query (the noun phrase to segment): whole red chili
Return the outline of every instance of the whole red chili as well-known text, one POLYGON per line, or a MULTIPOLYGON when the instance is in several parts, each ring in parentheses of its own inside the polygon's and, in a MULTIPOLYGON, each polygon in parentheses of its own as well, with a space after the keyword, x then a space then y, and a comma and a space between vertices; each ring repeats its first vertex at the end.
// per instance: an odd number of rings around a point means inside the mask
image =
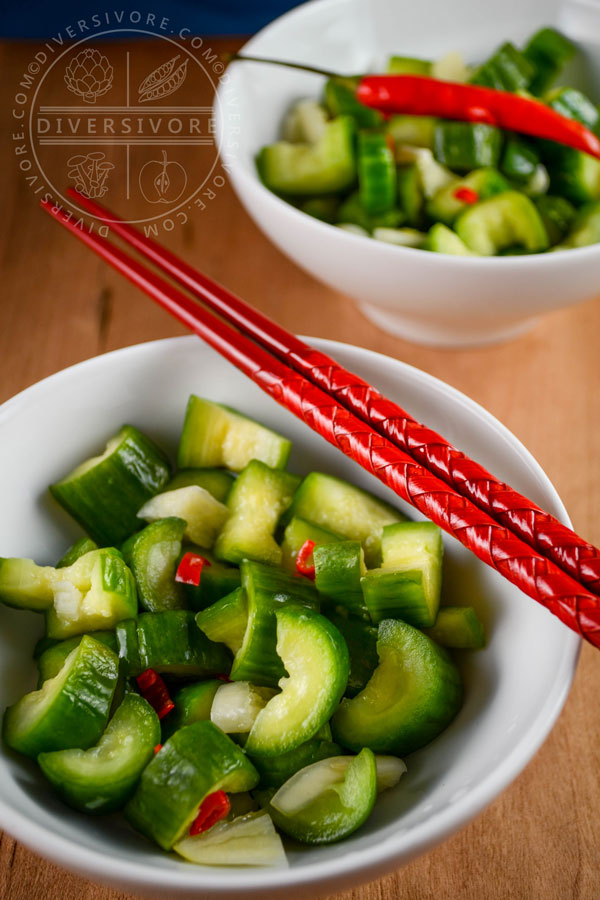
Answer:
POLYGON ((315 576, 315 567, 312 555, 315 545, 314 541, 307 539, 298 552, 296 559, 296 567, 298 572, 302 575, 314 580, 315 576))
POLYGON ((212 827, 219 821, 227 816, 231 808, 231 804, 228 796, 223 790, 218 790, 207 796, 203 801, 199 808, 198 814, 190 827, 189 834, 194 835, 204 832, 212 827))

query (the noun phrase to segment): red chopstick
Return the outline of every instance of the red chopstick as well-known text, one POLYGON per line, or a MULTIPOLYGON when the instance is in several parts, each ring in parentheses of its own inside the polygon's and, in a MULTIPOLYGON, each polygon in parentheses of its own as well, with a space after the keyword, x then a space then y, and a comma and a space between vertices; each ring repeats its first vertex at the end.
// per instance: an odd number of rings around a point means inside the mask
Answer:
POLYGON ((584 540, 554 517, 487 471, 432 430, 416 421, 401 407, 382 395, 362 379, 342 367, 334 360, 305 343, 219 284, 213 281, 91 199, 69 188, 68 193, 83 209, 110 223, 114 232, 215 310, 326 392, 332 394, 345 406, 442 480, 555 563, 591 591, 600 595, 600 550, 584 540))
POLYGON ((43 200, 41 206, 61 224, 240 369, 270 396, 431 520, 457 539, 478 557, 554 614, 567 625, 594 645, 600 647, 600 599, 587 591, 576 581, 426 469, 314 384, 193 301, 176 288, 129 257, 102 237, 80 228, 72 216, 43 200))

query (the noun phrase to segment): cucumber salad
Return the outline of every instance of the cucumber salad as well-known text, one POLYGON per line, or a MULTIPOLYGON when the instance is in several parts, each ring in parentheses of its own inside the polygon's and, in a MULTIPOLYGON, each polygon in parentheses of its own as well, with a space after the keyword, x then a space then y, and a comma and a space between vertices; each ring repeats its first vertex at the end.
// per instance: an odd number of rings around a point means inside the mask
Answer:
MULTIPOLYGON (((354 94, 360 77, 334 77, 327 80, 321 100, 305 99, 294 104, 282 125, 282 140, 262 148, 257 158, 258 175, 270 190, 311 216, 351 232, 396 245, 462 256, 520 255, 580 247, 600 242, 600 159, 552 141, 529 138, 485 124, 435 119, 427 116, 385 115, 360 103, 354 94)), ((388 59, 387 73, 429 76, 442 80, 479 85, 538 99, 559 113, 600 134, 598 107, 578 89, 554 85, 565 63, 575 55, 576 47, 553 28, 542 28, 520 49, 507 41, 479 66, 467 66, 456 52, 434 61, 398 56, 388 59)))
POLYGON ((174 473, 165 452, 135 427, 125 424, 100 455, 86 460, 50 488, 51 495, 87 532, 53 565, 40 565, 27 558, 0 558, 0 599, 8 606, 45 614, 45 633, 34 649, 39 688, 18 699, 3 714, 4 745, 34 761, 65 804, 93 816, 121 811, 132 827, 163 849, 203 865, 260 866, 287 865, 282 836, 310 844, 334 843, 358 829, 371 813, 379 793, 396 785, 407 768, 403 757, 434 740, 462 708, 463 686, 451 649, 477 649, 484 645, 483 628, 472 606, 440 606, 443 538, 434 523, 409 521, 398 510, 360 488, 331 475, 313 471, 302 479, 286 470, 291 441, 230 408, 194 395, 189 399, 174 473))

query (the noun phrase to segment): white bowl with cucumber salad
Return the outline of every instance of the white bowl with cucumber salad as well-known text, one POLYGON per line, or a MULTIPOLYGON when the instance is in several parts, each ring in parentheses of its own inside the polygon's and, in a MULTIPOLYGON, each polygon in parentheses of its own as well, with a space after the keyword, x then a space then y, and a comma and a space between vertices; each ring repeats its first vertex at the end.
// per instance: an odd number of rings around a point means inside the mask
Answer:
MULTIPOLYGON (((355 299, 364 313, 386 331, 420 343, 456 346, 492 342, 512 337, 529 328, 539 315, 595 297, 598 292, 597 274, 600 263, 600 243, 566 251, 490 257, 454 255, 456 247, 447 252, 428 252, 409 246, 396 246, 337 227, 305 213, 267 188, 257 174, 256 159, 263 147, 281 139, 283 121, 294 103, 305 98, 320 100, 326 79, 306 72, 252 63, 232 63, 226 83, 219 90, 215 111, 221 153, 237 195, 260 228, 289 257, 321 281, 355 299)), ((391 54, 437 61, 456 50, 468 64, 485 61, 504 40, 522 48, 529 37, 544 26, 553 26, 566 34, 577 44, 578 56, 566 66, 556 83, 582 89, 597 103, 600 78, 597 50, 583 4, 544 0, 510 0, 499 5, 489 0, 467 0, 445 5, 433 0, 416 3, 390 3, 385 0, 313 0, 279 18, 249 40, 241 53, 299 62, 346 74, 383 71, 391 54)), ((400 236, 394 227, 388 240, 421 241, 403 201, 405 215, 400 236)), ((478 249, 488 252, 479 239, 488 226, 473 207, 470 212, 478 249)), ((456 244, 456 236, 442 225, 435 231, 436 250, 446 240, 456 244)), ((600 199, 600 163, 591 162, 591 176, 596 200, 600 199)), ((450 58, 445 64, 455 71, 435 70, 439 77, 456 78, 456 62, 450 58)), ((531 247, 546 245, 534 228, 525 239, 531 247)), ((333 215, 338 222, 341 209, 350 208, 344 203, 333 215)), ((418 161, 421 176, 428 159, 418 161)), ((552 235, 551 245, 562 239, 559 233, 552 235)), ((521 243, 514 232, 508 243, 521 243)), ((353 208, 350 223, 358 221, 353 208)))
MULTIPOLYGON (((450 725, 431 743, 406 757, 407 771, 396 786, 380 794, 367 821, 339 843, 317 846, 285 842, 289 867, 265 868, 198 866, 165 852, 133 830, 120 813, 90 818, 63 804, 33 762, 3 746, 0 752, 0 826, 36 852, 87 877, 145 896, 247 898, 323 896, 383 875, 443 840, 475 816, 518 775, 548 735, 565 701, 576 666, 580 642, 573 633, 459 545, 444 537, 442 603, 474 607, 483 623, 488 642, 483 649, 459 652, 456 658, 464 685, 464 704, 450 725)), ((316 470, 348 480, 411 516, 414 512, 363 470, 336 451, 195 338, 186 337, 135 346, 84 362, 40 382, 0 407, 1 474, 0 553, 3 557, 29 557, 52 566, 82 531, 48 494, 48 489, 83 460, 100 452, 106 441, 127 422, 149 436, 174 459, 188 397, 192 392, 234 407, 293 441, 288 470, 303 475, 316 470)), ((568 523, 564 506, 538 464, 512 434, 473 401, 434 378, 401 362, 355 347, 320 340, 313 343, 370 382, 537 503, 568 523)), ((40 615, 0 605, 0 707, 4 708, 35 687, 34 645, 44 630, 40 615)), ((139 804, 130 819, 144 830, 165 826, 168 818, 155 803, 155 824, 149 824, 139 804)), ((86 637, 74 658, 91 649, 111 660, 111 650, 86 637)), ((46 753, 43 767, 49 778, 60 781, 61 768, 50 765, 60 754, 46 753)), ((9 740, 23 747, 24 729, 13 712, 9 740)), ((48 625, 64 634, 69 602, 48 625)), ((223 728, 232 709, 223 701, 215 715, 223 728)), ((298 804, 298 788, 288 782, 287 804, 298 804)), ((211 736, 235 755, 231 741, 213 730, 211 736)), ((244 442, 234 440, 229 449, 230 464, 244 442)), ((262 738, 259 728, 250 740, 259 752, 262 738)), ((128 711, 143 702, 135 695, 129 695, 128 711)), ((349 721, 337 723, 337 736, 348 732, 349 721)), ((156 738, 151 727, 145 739, 150 748, 156 738)), ((160 768, 161 750, 150 765, 160 768)), ((144 515, 151 520, 158 511, 149 508, 144 515)), ((199 722, 189 728, 206 728, 210 723, 199 722)), ((62 576, 74 580, 74 567, 62 576)))

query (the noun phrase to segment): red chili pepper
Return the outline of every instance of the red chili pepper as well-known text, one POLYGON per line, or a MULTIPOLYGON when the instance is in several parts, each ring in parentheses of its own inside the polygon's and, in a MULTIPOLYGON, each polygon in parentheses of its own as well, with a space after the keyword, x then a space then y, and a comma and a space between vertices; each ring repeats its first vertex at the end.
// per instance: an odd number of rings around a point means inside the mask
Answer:
POLYGON ((206 831, 216 824, 220 820, 227 816, 231 808, 229 797, 224 791, 219 790, 207 796, 201 804, 197 815, 189 830, 189 835, 195 835, 206 831))
POLYGON ((228 675, 224 673, 220 673, 215 675, 215 679, 223 681, 227 683, 231 683, 232 681, 228 675))
POLYGON ((453 191, 453 196, 457 199, 467 204, 476 204, 479 200, 479 194, 473 189, 467 186, 462 186, 453 191))
POLYGON ((365 105, 385 113, 397 113, 432 116, 462 121, 485 123, 501 128, 559 142, 600 158, 600 139, 582 124, 561 115, 540 101, 485 87, 442 81, 424 76, 410 75, 393 75, 373 76, 369 75, 361 79, 356 92, 357 99, 365 105))
POLYGON ((210 561, 198 554, 191 552, 186 552, 182 558, 177 568, 174 581, 195 586, 199 586, 202 571, 205 566, 211 566, 210 561))
POLYGON ((160 743, 158 743, 154 748, 154 753, 155 755, 161 750, 163 745, 160 743))
POLYGON ((309 539, 304 542, 297 555, 296 560, 296 567, 299 573, 313 580, 315 577, 315 568, 314 561, 310 561, 315 546, 315 542, 309 539))
POLYGON ((143 672, 137 677, 136 681, 142 695, 154 709, 161 720, 174 708, 174 704, 170 697, 165 683, 161 676, 154 670, 150 668, 143 672))

